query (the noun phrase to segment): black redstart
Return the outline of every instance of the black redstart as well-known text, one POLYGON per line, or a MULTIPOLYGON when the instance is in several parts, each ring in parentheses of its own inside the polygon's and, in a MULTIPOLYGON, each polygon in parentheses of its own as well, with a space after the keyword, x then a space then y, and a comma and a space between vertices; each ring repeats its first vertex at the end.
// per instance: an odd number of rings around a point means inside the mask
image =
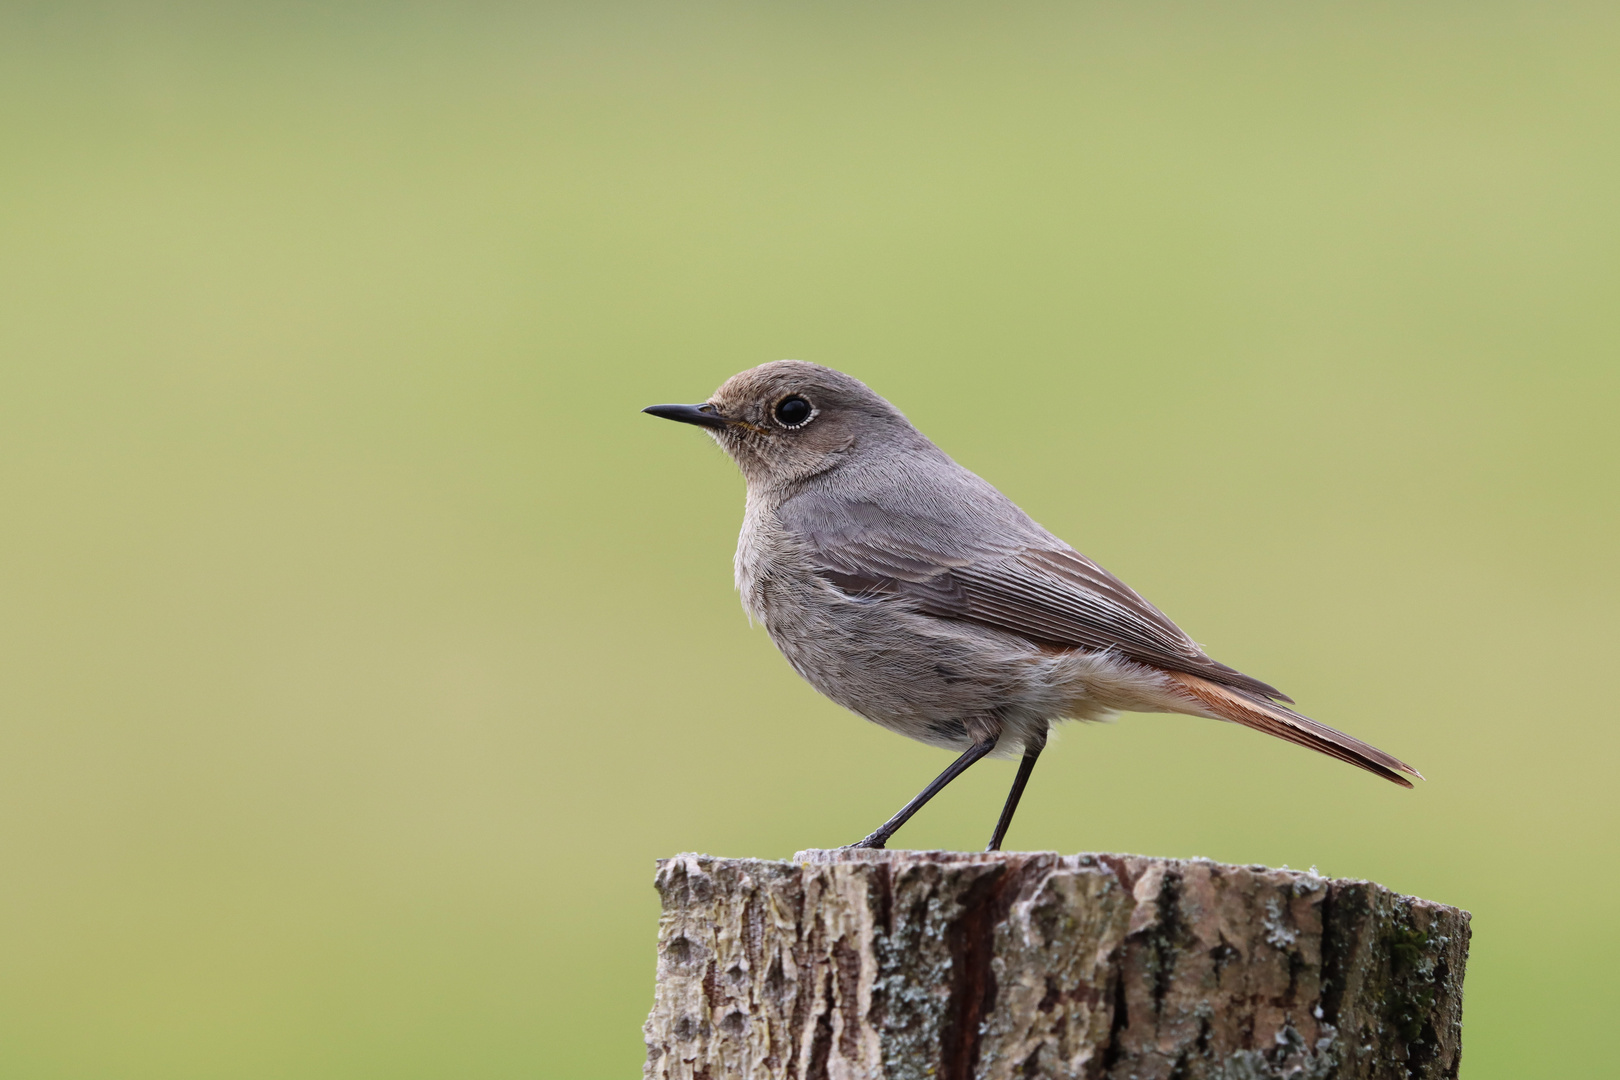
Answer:
POLYGON ((975 762, 992 752, 1023 753, 1020 767, 987 849, 998 851, 1053 721, 1061 719, 1097 720, 1125 711, 1182 713, 1235 722, 1341 759, 1408 788, 1417 771, 1389 754, 1286 708, 1291 700, 1271 686, 1212 660, 1170 619, 1111 574, 1041 527, 998 490, 945 455, 888 402, 848 375, 811 363, 783 360, 738 373, 702 405, 651 405, 645 413, 706 428, 740 468, 747 483, 746 511, 735 559, 736 582, 746 609, 766 630, 793 667, 822 694, 865 718, 924 743, 960 751, 960 757, 893 817, 855 846, 879 848, 932 797, 975 762))

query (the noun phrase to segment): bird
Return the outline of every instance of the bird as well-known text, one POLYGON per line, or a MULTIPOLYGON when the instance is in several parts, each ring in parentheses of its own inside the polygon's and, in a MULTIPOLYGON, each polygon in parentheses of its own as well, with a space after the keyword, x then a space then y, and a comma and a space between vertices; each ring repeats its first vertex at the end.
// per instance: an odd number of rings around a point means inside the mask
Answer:
POLYGON ((1236 723, 1326 754, 1408 788, 1418 771, 1390 754, 1291 709, 1294 701, 1273 686, 1210 658, 1181 628, 1129 586, 1037 523, 998 489, 949 457, 890 403, 851 375, 813 363, 782 359, 739 372, 701 404, 648 406, 644 413, 703 428, 737 465, 747 484, 745 512, 735 557, 735 581, 746 613, 763 627, 792 667, 822 695, 880 726, 960 756, 903 808, 851 848, 883 848, 898 829, 953 780, 986 755, 1019 756, 1017 772, 986 850, 999 851, 1054 724, 1063 720, 1105 720, 1123 712, 1179 713, 1236 723))

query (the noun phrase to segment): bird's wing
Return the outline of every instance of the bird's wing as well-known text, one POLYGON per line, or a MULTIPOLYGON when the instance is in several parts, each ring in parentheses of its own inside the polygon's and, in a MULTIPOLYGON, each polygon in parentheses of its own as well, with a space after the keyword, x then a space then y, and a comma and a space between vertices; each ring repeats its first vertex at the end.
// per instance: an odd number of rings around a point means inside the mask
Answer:
POLYGON ((1212 660, 1164 614, 1107 571, 1024 518, 1028 528, 965 530, 948 507, 942 516, 871 504, 804 498, 792 500, 777 511, 779 520, 804 546, 820 574, 836 587, 855 595, 903 597, 923 614, 984 624, 1059 647, 1109 650, 1142 662, 1284 701, 1290 700, 1277 689, 1212 660))

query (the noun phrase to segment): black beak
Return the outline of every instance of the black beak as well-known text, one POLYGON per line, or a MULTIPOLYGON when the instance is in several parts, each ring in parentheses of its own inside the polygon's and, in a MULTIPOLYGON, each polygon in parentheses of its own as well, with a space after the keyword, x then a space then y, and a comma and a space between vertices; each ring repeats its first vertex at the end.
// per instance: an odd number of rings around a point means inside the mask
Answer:
POLYGON ((724 429, 727 425, 727 421, 712 404, 705 403, 698 405, 666 404, 646 407, 642 412, 663 418, 713 429, 724 429))

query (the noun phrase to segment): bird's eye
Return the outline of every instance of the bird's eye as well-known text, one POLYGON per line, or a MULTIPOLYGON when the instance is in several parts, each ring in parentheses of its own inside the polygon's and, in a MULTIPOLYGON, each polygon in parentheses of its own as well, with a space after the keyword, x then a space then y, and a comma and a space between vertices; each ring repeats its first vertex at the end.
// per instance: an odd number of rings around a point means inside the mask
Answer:
POLYGON ((797 395, 790 395, 776 404, 774 412, 775 417, 784 427, 795 428, 804 424, 812 414, 812 407, 806 399, 797 395))

